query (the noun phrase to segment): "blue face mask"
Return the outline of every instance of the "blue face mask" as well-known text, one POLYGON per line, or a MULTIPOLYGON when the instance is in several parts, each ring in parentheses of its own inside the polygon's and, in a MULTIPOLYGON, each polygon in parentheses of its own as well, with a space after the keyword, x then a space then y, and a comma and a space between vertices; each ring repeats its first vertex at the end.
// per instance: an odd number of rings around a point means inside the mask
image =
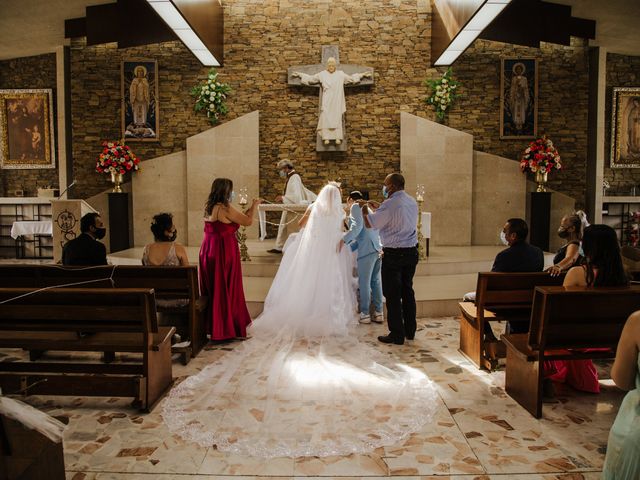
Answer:
POLYGON ((286 178, 287 174, 284 170, 280 170, 279 172, 279 176, 282 178, 286 178))
POLYGON ((236 194, 235 196, 235 191, 232 191, 229 198, 229 202, 232 203, 234 202, 235 198, 236 194))
POLYGON ((386 184, 384 187, 383 185, 382 192, 383 198, 388 198, 389 194, 388 190, 387 189, 386 184))

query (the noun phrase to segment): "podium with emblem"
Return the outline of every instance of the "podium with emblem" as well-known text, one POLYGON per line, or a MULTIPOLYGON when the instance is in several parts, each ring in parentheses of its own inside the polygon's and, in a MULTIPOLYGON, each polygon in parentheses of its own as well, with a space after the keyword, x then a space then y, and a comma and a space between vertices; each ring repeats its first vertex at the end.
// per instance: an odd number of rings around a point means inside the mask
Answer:
POLYGON ((62 258, 62 251, 65 244, 80 235, 80 221, 83 216, 88 213, 99 213, 84 200, 74 199, 71 200, 65 199, 63 200, 52 200, 52 223, 53 245, 53 258, 55 263, 59 263, 62 258))

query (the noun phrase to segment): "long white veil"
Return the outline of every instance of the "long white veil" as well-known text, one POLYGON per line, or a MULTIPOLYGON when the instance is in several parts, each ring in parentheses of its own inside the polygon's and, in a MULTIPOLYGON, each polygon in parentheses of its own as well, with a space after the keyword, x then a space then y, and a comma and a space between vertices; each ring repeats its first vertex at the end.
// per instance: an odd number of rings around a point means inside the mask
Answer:
POLYGON ((186 379, 171 391, 163 406, 164 421, 172 432, 203 446, 216 445, 219 450, 258 457, 343 455, 368 452, 380 446, 394 444, 421 427, 431 418, 436 404, 434 387, 423 372, 402 364, 357 339, 357 328, 368 328, 355 322, 355 290, 348 249, 338 250, 344 216, 339 189, 333 185, 326 185, 313 205, 306 227, 287 243, 280 267, 265 301, 264 310, 248 331, 252 337, 197 374, 186 379))

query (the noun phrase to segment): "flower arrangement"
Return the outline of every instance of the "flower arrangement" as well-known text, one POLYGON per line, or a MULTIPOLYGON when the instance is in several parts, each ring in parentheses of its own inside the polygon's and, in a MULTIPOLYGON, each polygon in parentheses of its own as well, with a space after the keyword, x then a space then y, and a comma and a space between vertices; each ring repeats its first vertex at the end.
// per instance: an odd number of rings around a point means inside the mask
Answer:
POLYGON ((216 72, 215 68, 211 68, 205 81, 199 85, 192 87, 190 94, 197 99, 194 108, 194 112, 205 112, 210 123, 213 125, 219 121, 219 117, 226 114, 228 111, 225 101, 227 95, 231 90, 228 84, 222 83, 217 80, 218 73, 216 72))
POLYGON ((108 175, 112 174, 119 174, 123 175, 129 171, 138 171, 141 169, 139 165, 140 161, 138 157, 132 152, 129 146, 119 141, 105 141, 102 143, 103 149, 96 160, 96 172, 103 173, 108 175))
POLYGON ((529 172, 545 174, 550 172, 554 169, 560 170, 562 167, 560 156, 552 141, 545 136, 543 136, 530 143, 524 151, 520 160, 520 167, 523 172, 529 172))
POLYGON ((431 91, 431 95, 425 99, 426 103, 434 106, 436 110, 436 116, 439 121, 443 120, 447 111, 456 99, 460 97, 458 91, 460 84, 452 78, 452 69, 449 67, 440 79, 433 80, 425 79, 425 84, 431 91))

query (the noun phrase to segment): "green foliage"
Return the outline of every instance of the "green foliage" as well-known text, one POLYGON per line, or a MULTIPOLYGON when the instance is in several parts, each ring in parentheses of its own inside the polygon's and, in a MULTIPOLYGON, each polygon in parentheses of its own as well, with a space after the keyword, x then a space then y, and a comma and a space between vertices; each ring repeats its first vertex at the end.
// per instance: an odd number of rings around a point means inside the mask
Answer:
POLYGON ((459 92, 461 84, 452 78, 452 70, 450 66, 441 78, 433 80, 429 79, 425 80, 424 84, 429 90, 430 96, 425 99, 425 103, 435 106, 437 118, 441 121, 444 119, 446 113, 451 107, 455 100, 461 96, 459 92))
POLYGON ((220 117, 228 113, 228 108, 225 101, 228 93, 232 90, 229 85, 218 81, 217 78, 218 74, 215 68, 211 68, 205 81, 199 85, 193 87, 190 92, 191 96, 195 97, 196 101, 194 107, 194 111, 206 113, 209 122, 213 125, 219 121, 220 117))

